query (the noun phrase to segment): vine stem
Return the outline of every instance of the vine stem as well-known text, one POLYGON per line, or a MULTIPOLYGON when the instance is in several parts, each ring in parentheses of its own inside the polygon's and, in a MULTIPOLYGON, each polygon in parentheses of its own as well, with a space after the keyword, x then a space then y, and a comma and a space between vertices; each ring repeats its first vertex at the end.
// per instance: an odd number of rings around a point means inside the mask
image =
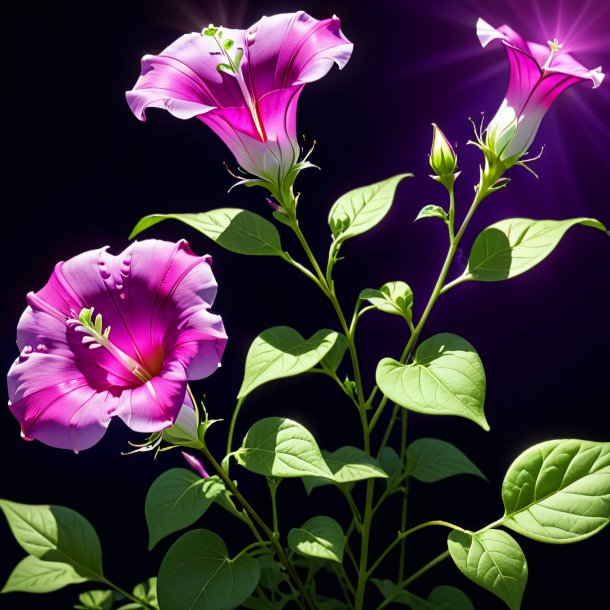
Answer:
POLYGON ((270 541, 280 561, 286 568, 295 583, 306 606, 312 610, 316 610, 315 609, 294 566, 284 551, 275 534, 267 525, 241 493, 222 467, 220 466, 205 444, 201 450, 227 487, 240 503, 244 509, 262 530, 270 541))

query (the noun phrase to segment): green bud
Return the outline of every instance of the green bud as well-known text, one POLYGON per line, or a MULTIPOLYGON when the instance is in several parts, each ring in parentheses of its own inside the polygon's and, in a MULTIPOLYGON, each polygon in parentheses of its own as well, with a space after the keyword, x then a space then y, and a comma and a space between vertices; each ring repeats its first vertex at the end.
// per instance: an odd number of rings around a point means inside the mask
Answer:
POLYGON ((437 125, 433 123, 433 138, 431 152, 429 158, 429 162, 432 169, 439 177, 442 177, 455 174, 457 164, 457 156, 447 139, 437 125))

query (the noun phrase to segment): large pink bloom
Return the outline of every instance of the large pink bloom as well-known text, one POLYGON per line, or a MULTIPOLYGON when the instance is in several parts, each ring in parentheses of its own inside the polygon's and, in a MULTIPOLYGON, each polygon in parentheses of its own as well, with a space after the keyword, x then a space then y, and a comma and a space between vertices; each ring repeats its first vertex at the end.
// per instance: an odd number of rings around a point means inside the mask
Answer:
POLYGON ((129 107, 140 120, 145 120, 145 110, 149 107, 164 108, 178 118, 185 119, 196 117, 208 125, 227 145, 242 168, 279 197, 291 187, 298 172, 304 165, 298 161, 300 150, 297 138, 296 125, 297 100, 305 84, 322 78, 335 62, 341 69, 350 58, 353 46, 342 34, 338 17, 319 21, 302 12, 264 17, 247 30, 227 29, 210 27, 203 32, 183 35, 157 56, 146 55, 142 60, 141 75, 133 89, 126 94, 129 107))
POLYGON ((100 440, 113 416, 118 416, 132 429, 139 432, 156 432, 173 425, 185 400, 188 380, 205 378, 218 368, 227 339, 220 316, 210 313, 217 286, 210 267, 210 258, 193 255, 186 240, 175 243, 148 239, 133 244, 118 256, 110 255, 105 248, 86 252, 56 266, 47 284, 37 292, 28 294, 28 306, 20 319, 17 330, 17 343, 21 353, 8 373, 9 408, 21 425, 22 435, 27 439, 36 439, 54 447, 82 450, 90 447, 100 440))
POLYGON ((477 23, 477 35, 483 48, 495 39, 501 41, 506 49, 510 66, 510 74, 507 92, 500 108, 487 128, 486 145, 498 158, 510 165, 526 153, 533 141, 543 116, 556 98, 571 85, 588 80, 592 81, 594 89, 600 85, 604 77, 600 67, 589 70, 562 49, 562 45, 557 41, 549 41, 546 45, 527 41, 505 24, 495 29, 481 18, 477 23))

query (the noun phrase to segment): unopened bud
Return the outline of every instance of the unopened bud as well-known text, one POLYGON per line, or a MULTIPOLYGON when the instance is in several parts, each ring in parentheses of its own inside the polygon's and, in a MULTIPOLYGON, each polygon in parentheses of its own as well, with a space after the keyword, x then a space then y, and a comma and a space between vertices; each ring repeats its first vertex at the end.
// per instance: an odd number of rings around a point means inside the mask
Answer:
POLYGON ((429 161, 432 170, 440 177, 451 175, 455 173, 457 166, 457 156, 452 147, 438 126, 433 123, 433 135, 432 146, 429 161))

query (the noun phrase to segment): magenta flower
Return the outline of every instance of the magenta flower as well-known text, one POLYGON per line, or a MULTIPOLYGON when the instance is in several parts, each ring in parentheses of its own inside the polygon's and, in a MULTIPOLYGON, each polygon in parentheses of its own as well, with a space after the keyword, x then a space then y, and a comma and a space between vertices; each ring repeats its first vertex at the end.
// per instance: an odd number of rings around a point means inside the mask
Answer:
POLYGON ((211 26, 202 32, 183 35, 157 56, 148 55, 143 58, 141 74, 134 88, 126 93, 128 104, 138 119, 145 120, 145 110, 149 107, 164 108, 178 118, 185 119, 196 117, 209 126, 227 144, 241 168, 256 178, 244 178, 240 183, 264 185, 280 202, 289 197, 297 172, 309 165, 305 159, 299 161, 300 150, 296 129, 296 111, 298 98, 305 84, 322 78, 335 62, 341 69, 350 58, 353 46, 342 34, 338 17, 319 21, 302 12, 264 17, 247 30, 228 29, 211 26))
POLYGON ((492 40, 500 40, 506 49, 510 66, 510 73, 507 93, 498 111, 487 127, 484 146, 507 167, 516 163, 528 150, 533 141, 543 116, 556 98, 571 85, 588 80, 592 81, 594 89, 600 85, 604 77, 600 67, 590 70, 586 68, 566 52, 562 51, 562 45, 556 40, 548 41, 547 45, 527 41, 505 24, 496 29, 480 18, 477 23, 477 35, 482 46, 487 46, 492 40))
POLYGON ((208 311, 215 298, 217 285, 210 267, 210 256, 195 256, 185 240, 175 243, 155 240, 134 243, 118 256, 111 256, 105 248, 86 252, 56 266, 47 284, 38 293, 28 293, 28 305, 17 326, 17 343, 21 353, 8 373, 9 408, 20 424, 23 438, 35 439, 52 446, 77 451, 89 448, 101 439, 112 417, 117 416, 136 432, 157 432, 174 424, 183 404, 191 405, 186 396, 187 381, 206 377, 218 368, 227 339, 221 318, 208 311))

